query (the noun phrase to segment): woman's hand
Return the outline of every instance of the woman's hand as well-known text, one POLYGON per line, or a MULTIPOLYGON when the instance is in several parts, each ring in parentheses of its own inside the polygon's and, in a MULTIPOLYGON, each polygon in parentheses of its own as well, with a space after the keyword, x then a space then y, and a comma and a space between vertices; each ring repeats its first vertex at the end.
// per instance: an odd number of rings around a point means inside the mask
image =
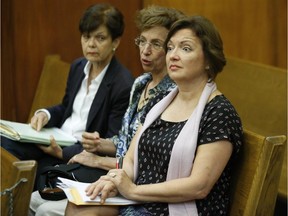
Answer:
POLYGON ((87 132, 84 132, 82 135, 82 140, 81 142, 83 147, 87 152, 96 153, 99 149, 101 146, 101 140, 100 136, 98 132, 91 133, 87 132))
POLYGON ((93 153, 88 152, 85 150, 82 151, 82 152, 72 157, 68 162, 68 164, 77 163, 81 164, 86 166, 93 167, 97 168, 97 160, 101 157, 93 153))
POLYGON ((57 144, 53 136, 51 136, 50 139, 50 144, 47 148, 47 146, 39 145, 37 145, 43 152, 57 158, 62 159, 63 159, 63 151, 61 147, 57 144))
POLYGON ((107 198, 113 196, 117 195, 118 192, 120 192, 122 196, 123 196, 129 199, 129 195, 133 194, 133 190, 135 190, 136 186, 131 180, 123 169, 114 169, 109 171, 108 175, 103 176, 97 181, 88 186, 86 190, 87 196, 90 196, 91 199, 94 199, 97 195, 101 194, 101 203, 104 203, 107 198))
POLYGON ((98 196, 102 197, 101 198, 101 204, 105 203, 105 201, 108 197, 112 197, 117 195, 118 192, 117 191, 116 185, 108 178, 109 179, 103 179, 104 176, 103 175, 100 179, 88 186, 86 190, 86 195, 89 196, 91 200, 95 199, 98 196))
POLYGON ((46 113, 41 111, 39 112, 32 117, 30 123, 31 127, 38 131, 40 131, 48 122, 48 117, 46 113))

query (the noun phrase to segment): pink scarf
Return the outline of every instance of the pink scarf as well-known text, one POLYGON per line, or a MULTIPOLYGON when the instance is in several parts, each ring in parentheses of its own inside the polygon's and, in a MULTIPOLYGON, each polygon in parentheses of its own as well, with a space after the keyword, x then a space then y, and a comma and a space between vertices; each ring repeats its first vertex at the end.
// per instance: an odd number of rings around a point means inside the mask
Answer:
MULTIPOLYGON (((197 106, 182 129, 177 138, 173 147, 169 164, 168 169, 167 177, 167 181, 174 179, 182 178, 190 176, 193 164, 194 158, 195 153, 197 145, 198 134, 201 117, 204 109, 212 92, 216 91, 216 84, 213 82, 207 83, 202 93, 199 101, 197 106)), ((134 154, 134 182, 138 175, 138 148, 139 140, 142 134, 161 114, 167 107, 178 93, 178 88, 176 87, 165 97, 151 109, 147 115, 143 126, 137 141, 134 154)), ((169 203, 169 215, 172 216, 180 215, 183 216, 198 216, 197 208, 195 201, 188 201, 190 202, 176 203, 169 203)))

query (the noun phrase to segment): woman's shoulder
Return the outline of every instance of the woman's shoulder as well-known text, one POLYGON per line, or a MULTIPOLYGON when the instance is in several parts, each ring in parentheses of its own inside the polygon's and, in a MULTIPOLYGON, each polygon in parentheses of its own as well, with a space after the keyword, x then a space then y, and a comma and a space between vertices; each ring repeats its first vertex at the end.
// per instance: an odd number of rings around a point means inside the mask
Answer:
POLYGON ((140 83, 142 82, 146 83, 152 79, 152 77, 151 73, 146 72, 140 75, 135 79, 134 84, 140 83))
POLYGON ((216 96, 210 101, 207 104, 203 112, 202 119, 204 124, 207 125, 226 122, 228 124, 227 122, 233 122, 233 124, 237 125, 238 128, 242 128, 242 124, 241 119, 237 111, 228 98, 224 97, 226 96, 222 94, 216 96))
POLYGON ((166 95, 168 91, 169 92, 176 87, 176 85, 174 81, 167 75, 159 82, 160 83, 156 86, 155 90, 156 88, 156 91, 161 92, 165 92, 166 95))
POLYGON ((201 135, 200 138, 200 144, 203 144, 223 139, 227 139, 231 141, 235 147, 235 152, 238 152, 240 147, 242 144, 243 135, 243 131, 241 119, 236 110, 229 100, 222 94, 216 96, 209 102, 207 104, 203 112, 200 125, 200 129, 199 131, 201 135))
POLYGON ((119 61, 118 61, 116 57, 114 56, 111 60, 109 66, 107 70, 111 71, 116 78, 116 76, 120 77, 123 76, 130 79, 133 79, 133 83, 134 82, 134 78, 130 70, 119 61), (116 72, 118 73, 115 73, 116 72))
POLYGON ((83 65, 83 68, 85 66, 88 60, 84 57, 80 57, 76 59, 72 62, 71 66, 82 65, 83 65))
POLYGON ((132 86, 134 81, 134 78, 130 70, 129 70, 114 57, 113 57, 110 62, 108 66, 107 70, 103 79, 103 81, 111 84, 117 88, 118 87, 124 87, 124 89, 126 85, 130 90, 132 86))
POLYGON ((223 110, 235 112, 237 113, 236 109, 227 97, 223 94, 218 94, 208 102, 206 106, 206 110, 212 109, 215 110, 223 110))
POLYGON ((88 62, 86 58, 82 57, 76 59, 71 63, 70 68, 69 77, 71 78, 75 77, 77 80, 79 76, 82 76, 82 73, 79 73, 79 71, 83 71, 84 68, 87 63, 88 62))

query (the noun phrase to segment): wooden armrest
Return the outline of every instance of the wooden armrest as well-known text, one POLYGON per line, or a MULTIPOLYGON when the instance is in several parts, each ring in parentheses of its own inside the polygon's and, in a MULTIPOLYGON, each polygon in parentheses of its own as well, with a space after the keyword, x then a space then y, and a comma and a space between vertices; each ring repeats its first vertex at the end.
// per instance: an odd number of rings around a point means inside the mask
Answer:
MULTIPOLYGON (((13 196, 13 215, 27 215, 28 213, 29 206, 31 195, 33 189, 35 178, 37 165, 36 161, 32 160, 26 161, 21 161, 19 160, 7 151, 1 147, 0 153, 1 161, 1 183, 0 188, 1 192, 12 187, 14 185, 23 178, 28 180, 19 184, 16 188, 12 190, 13 196)), ((9 209, 9 198, 6 194, 1 197, 1 215, 8 215, 9 209)))
POLYGON ((237 163, 237 167, 234 174, 232 184, 231 210, 229 215, 237 216, 250 215, 248 216, 267 215, 273 215, 278 191, 277 192, 281 172, 281 168, 284 154, 286 136, 280 136, 266 137, 244 129, 244 143, 242 151, 237 163))

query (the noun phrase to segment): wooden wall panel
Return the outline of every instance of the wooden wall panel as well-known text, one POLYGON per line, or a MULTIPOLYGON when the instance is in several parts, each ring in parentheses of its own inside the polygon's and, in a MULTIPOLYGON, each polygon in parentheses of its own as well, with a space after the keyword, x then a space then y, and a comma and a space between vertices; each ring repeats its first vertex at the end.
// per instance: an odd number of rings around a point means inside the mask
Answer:
MULTIPOLYGON (((1 0, 1 119, 15 120, 23 122, 27 121, 32 101, 43 64, 45 55, 59 53, 64 60, 70 62, 82 55, 78 25, 80 17, 85 9, 90 5, 102 1, 98 0, 13 0, 1 0)), ((244 0, 205 0, 133 0, 126 4, 117 0, 106 0, 119 8, 125 16, 126 28, 121 44, 117 52, 119 58, 137 77, 142 71, 137 48, 133 44, 133 40, 137 34, 134 22, 135 11, 147 5, 154 4, 178 8, 188 14, 201 14, 212 20, 218 28, 222 36, 226 55, 237 57, 279 67, 286 68, 287 56, 286 50, 287 46, 287 0, 256 0, 252 1, 244 0)))
MULTIPOLYGON (((44 57, 48 54, 60 54, 63 60, 70 62, 83 55, 80 42, 80 34, 78 30, 79 19, 84 11, 87 7, 98 2, 104 2, 99 0, 33 0, 2 0, 2 5, 1 9, 2 15, 2 29, 1 34, 2 38, 1 42, 2 48, 1 64, 1 118, 11 120, 16 120, 22 122, 26 122, 28 117, 31 105, 43 65, 44 61, 44 57), (4 94, 10 96, 2 96, 4 94)), ((138 50, 134 44, 134 39, 137 35, 137 30, 134 23, 135 13, 141 6, 141 1, 131 1, 129 5, 117 0, 106 0, 121 10, 125 17, 126 29, 119 48, 116 53, 120 61, 128 68, 132 71, 135 77, 141 73, 141 67, 138 56, 138 50)))
POLYGON ((224 43, 225 54, 228 55, 278 67, 285 68, 287 67, 287 0, 232 0, 205 0, 207 1, 199 0, 143 0, 145 6, 152 4, 173 7, 181 10, 187 14, 198 14, 203 15, 212 20, 220 32, 224 43))
POLYGON ((11 1, 2 1, 1 4, 1 14, 2 18, 1 23, 1 77, 1 118, 5 117, 8 119, 16 119, 16 108, 15 91, 13 86, 14 79, 14 75, 13 70, 14 72, 13 61, 13 53, 14 47, 12 42, 11 44, 11 36, 13 33, 12 22, 13 24, 13 14, 11 1), (3 19, 4 16, 7 19, 3 19))

